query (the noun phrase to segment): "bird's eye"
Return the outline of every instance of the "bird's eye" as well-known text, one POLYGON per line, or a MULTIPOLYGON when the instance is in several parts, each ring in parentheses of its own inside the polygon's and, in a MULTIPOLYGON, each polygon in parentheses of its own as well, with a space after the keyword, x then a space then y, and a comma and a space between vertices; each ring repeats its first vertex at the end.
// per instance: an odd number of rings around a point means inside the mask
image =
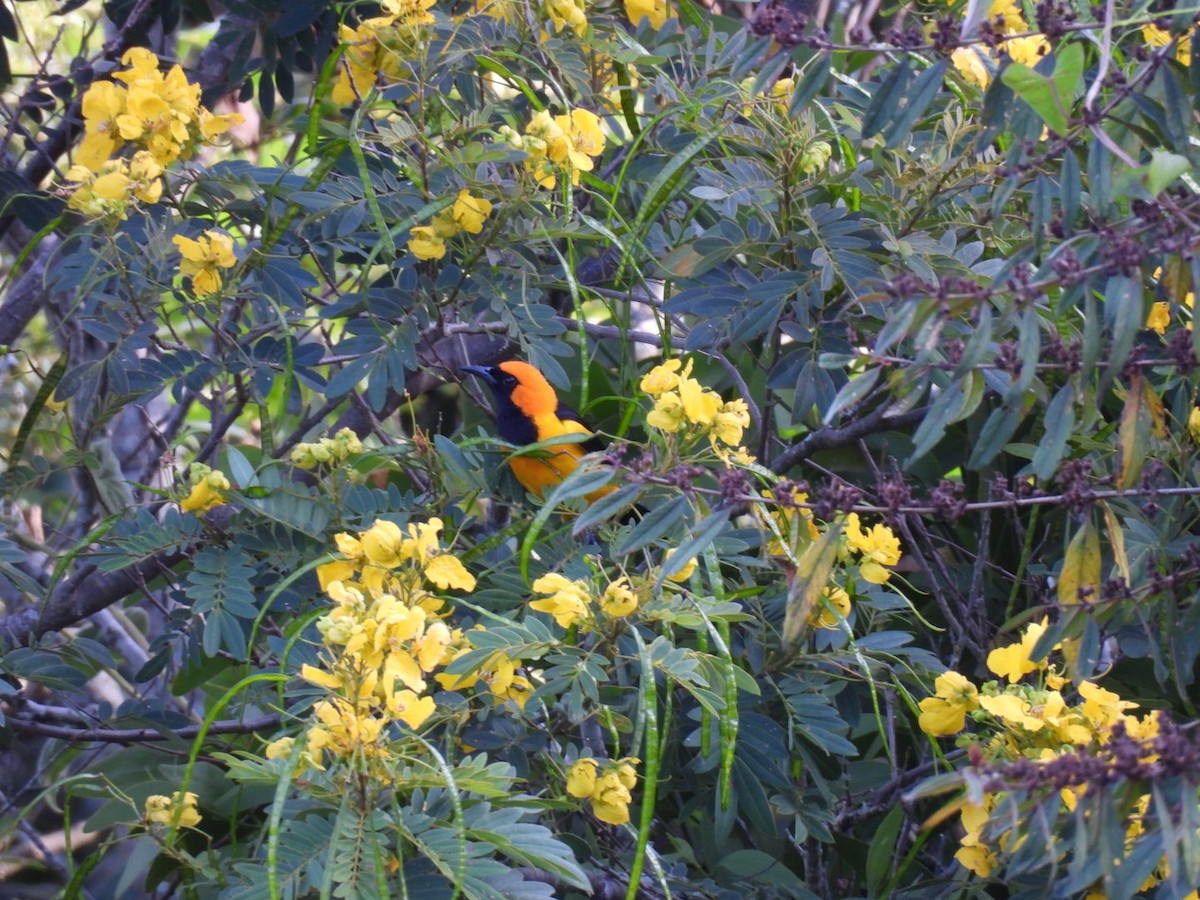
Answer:
POLYGON ((506 374, 502 379, 502 383, 507 387, 511 387, 516 385, 517 381, 515 377, 510 374, 506 374))

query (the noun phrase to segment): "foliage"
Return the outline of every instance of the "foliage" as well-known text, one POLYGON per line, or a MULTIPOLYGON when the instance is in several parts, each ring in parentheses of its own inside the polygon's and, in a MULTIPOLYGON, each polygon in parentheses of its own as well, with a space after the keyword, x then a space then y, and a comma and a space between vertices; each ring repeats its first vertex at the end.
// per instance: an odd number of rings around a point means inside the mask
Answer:
POLYGON ((191 4, 107 2, 108 38, 65 30, 51 54, 38 53, 21 11, 0 1, 8 165, 2 173, 0 570, 4 834, 37 849, 20 876, 103 897, 141 890, 202 896, 604 897, 1043 896, 1194 898, 1200 872, 1194 684, 1200 654, 1197 357, 1199 62, 1191 56, 1194 7, 1130 3, 844 4, 835 22, 790 4, 704 8, 688 0, 234 4, 199 32, 191 4), (462 364, 531 361, 609 443, 541 498, 524 495, 507 462, 550 457, 577 434, 525 448, 500 443, 462 364))

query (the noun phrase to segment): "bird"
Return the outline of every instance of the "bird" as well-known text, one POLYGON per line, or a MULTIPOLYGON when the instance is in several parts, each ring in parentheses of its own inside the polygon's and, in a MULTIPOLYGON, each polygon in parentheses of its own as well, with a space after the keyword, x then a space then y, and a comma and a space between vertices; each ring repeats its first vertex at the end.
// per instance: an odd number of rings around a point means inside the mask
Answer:
MULTIPOLYGON (((511 359, 494 366, 462 365, 461 371, 477 376, 490 386, 495 398, 495 412, 498 435, 502 440, 519 448, 525 447, 563 435, 586 435, 581 442, 549 447, 537 454, 513 456, 508 463, 517 480, 525 489, 539 498, 566 478, 577 468, 582 457, 591 452, 603 451, 605 447, 574 410, 560 402, 554 389, 541 372, 530 363, 511 359)), ((617 489, 611 484, 584 495, 589 504, 617 489)))

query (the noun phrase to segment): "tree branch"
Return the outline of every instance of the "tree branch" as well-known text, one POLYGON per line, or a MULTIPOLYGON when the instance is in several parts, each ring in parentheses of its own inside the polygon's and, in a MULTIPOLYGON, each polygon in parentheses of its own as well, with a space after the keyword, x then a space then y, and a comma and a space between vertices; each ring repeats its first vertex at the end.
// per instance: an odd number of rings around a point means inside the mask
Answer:
POLYGON ((215 721, 206 728, 201 724, 173 727, 130 729, 77 728, 9 717, 7 723, 15 732, 75 742, 138 743, 149 741, 163 741, 175 738, 192 739, 202 732, 206 735, 235 734, 245 734, 277 728, 282 720, 281 714, 269 714, 252 719, 215 721))
POLYGON ((78 623, 93 614, 117 602, 166 572, 186 557, 182 551, 151 557, 138 563, 110 573, 98 573, 95 566, 86 566, 62 579, 39 609, 30 608, 0 618, 0 649, 9 649, 27 645, 46 634, 78 623))
POLYGON ((770 464, 770 468, 778 474, 786 471, 799 462, 812 456, 819 451, 849 445, 873 433, 907 427, 921 421, 928 411, 928 407, 923 407, 890 417, 886 415, 886 407, 880 407, 867 415, 840 428, 824 428, 811 433, 779 454, 770 464))

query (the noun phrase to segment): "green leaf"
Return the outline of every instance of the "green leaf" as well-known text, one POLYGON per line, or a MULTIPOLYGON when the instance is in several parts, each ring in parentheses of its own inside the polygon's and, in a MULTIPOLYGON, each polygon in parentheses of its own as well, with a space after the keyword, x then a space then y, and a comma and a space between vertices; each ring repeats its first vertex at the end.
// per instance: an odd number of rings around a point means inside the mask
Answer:
POLYGON ((900 843, 898 839, 900 829, 906 819, 903 805, 897 802, 888 812, 878 826, 868 848, 865 872, 869 897, 880 897, 880 889, 884 886, 892 872, 900 843))
POLYGON ((687 520, 690 514, 690 505, 686 497, 677 497, 668 502, 654 507, 641 519, 633 529, 620 540, 614 550, 617 556, 626 556, 643 548, 662 537, 687 520))
POLYGON ((886 78, 876 89, 863 115, 861 129, 862 139, 866 140, 878 133, 892 120, 892 116, 899 110, 912 78, 912 72, 909 60, 906 55, 899 65, 893 68, 886 78))
POLYGON ((1068 383, 1062 387, 1048 405, 1045 416, 1046 430, 1031 463, 1025 470, 1039 480, 1047 479, 1052 476, 1062 457, 1075 423, 1074 396, 1074 387, 1068 383))
POLYGON ((683 569, 689 561, 698 556, 709 546, 724 529, 729 520, 729 509, 720 509, 710 514, 693 529, 689 537, 674 548, 671 558, 661 568, 657 583, 683 569))

